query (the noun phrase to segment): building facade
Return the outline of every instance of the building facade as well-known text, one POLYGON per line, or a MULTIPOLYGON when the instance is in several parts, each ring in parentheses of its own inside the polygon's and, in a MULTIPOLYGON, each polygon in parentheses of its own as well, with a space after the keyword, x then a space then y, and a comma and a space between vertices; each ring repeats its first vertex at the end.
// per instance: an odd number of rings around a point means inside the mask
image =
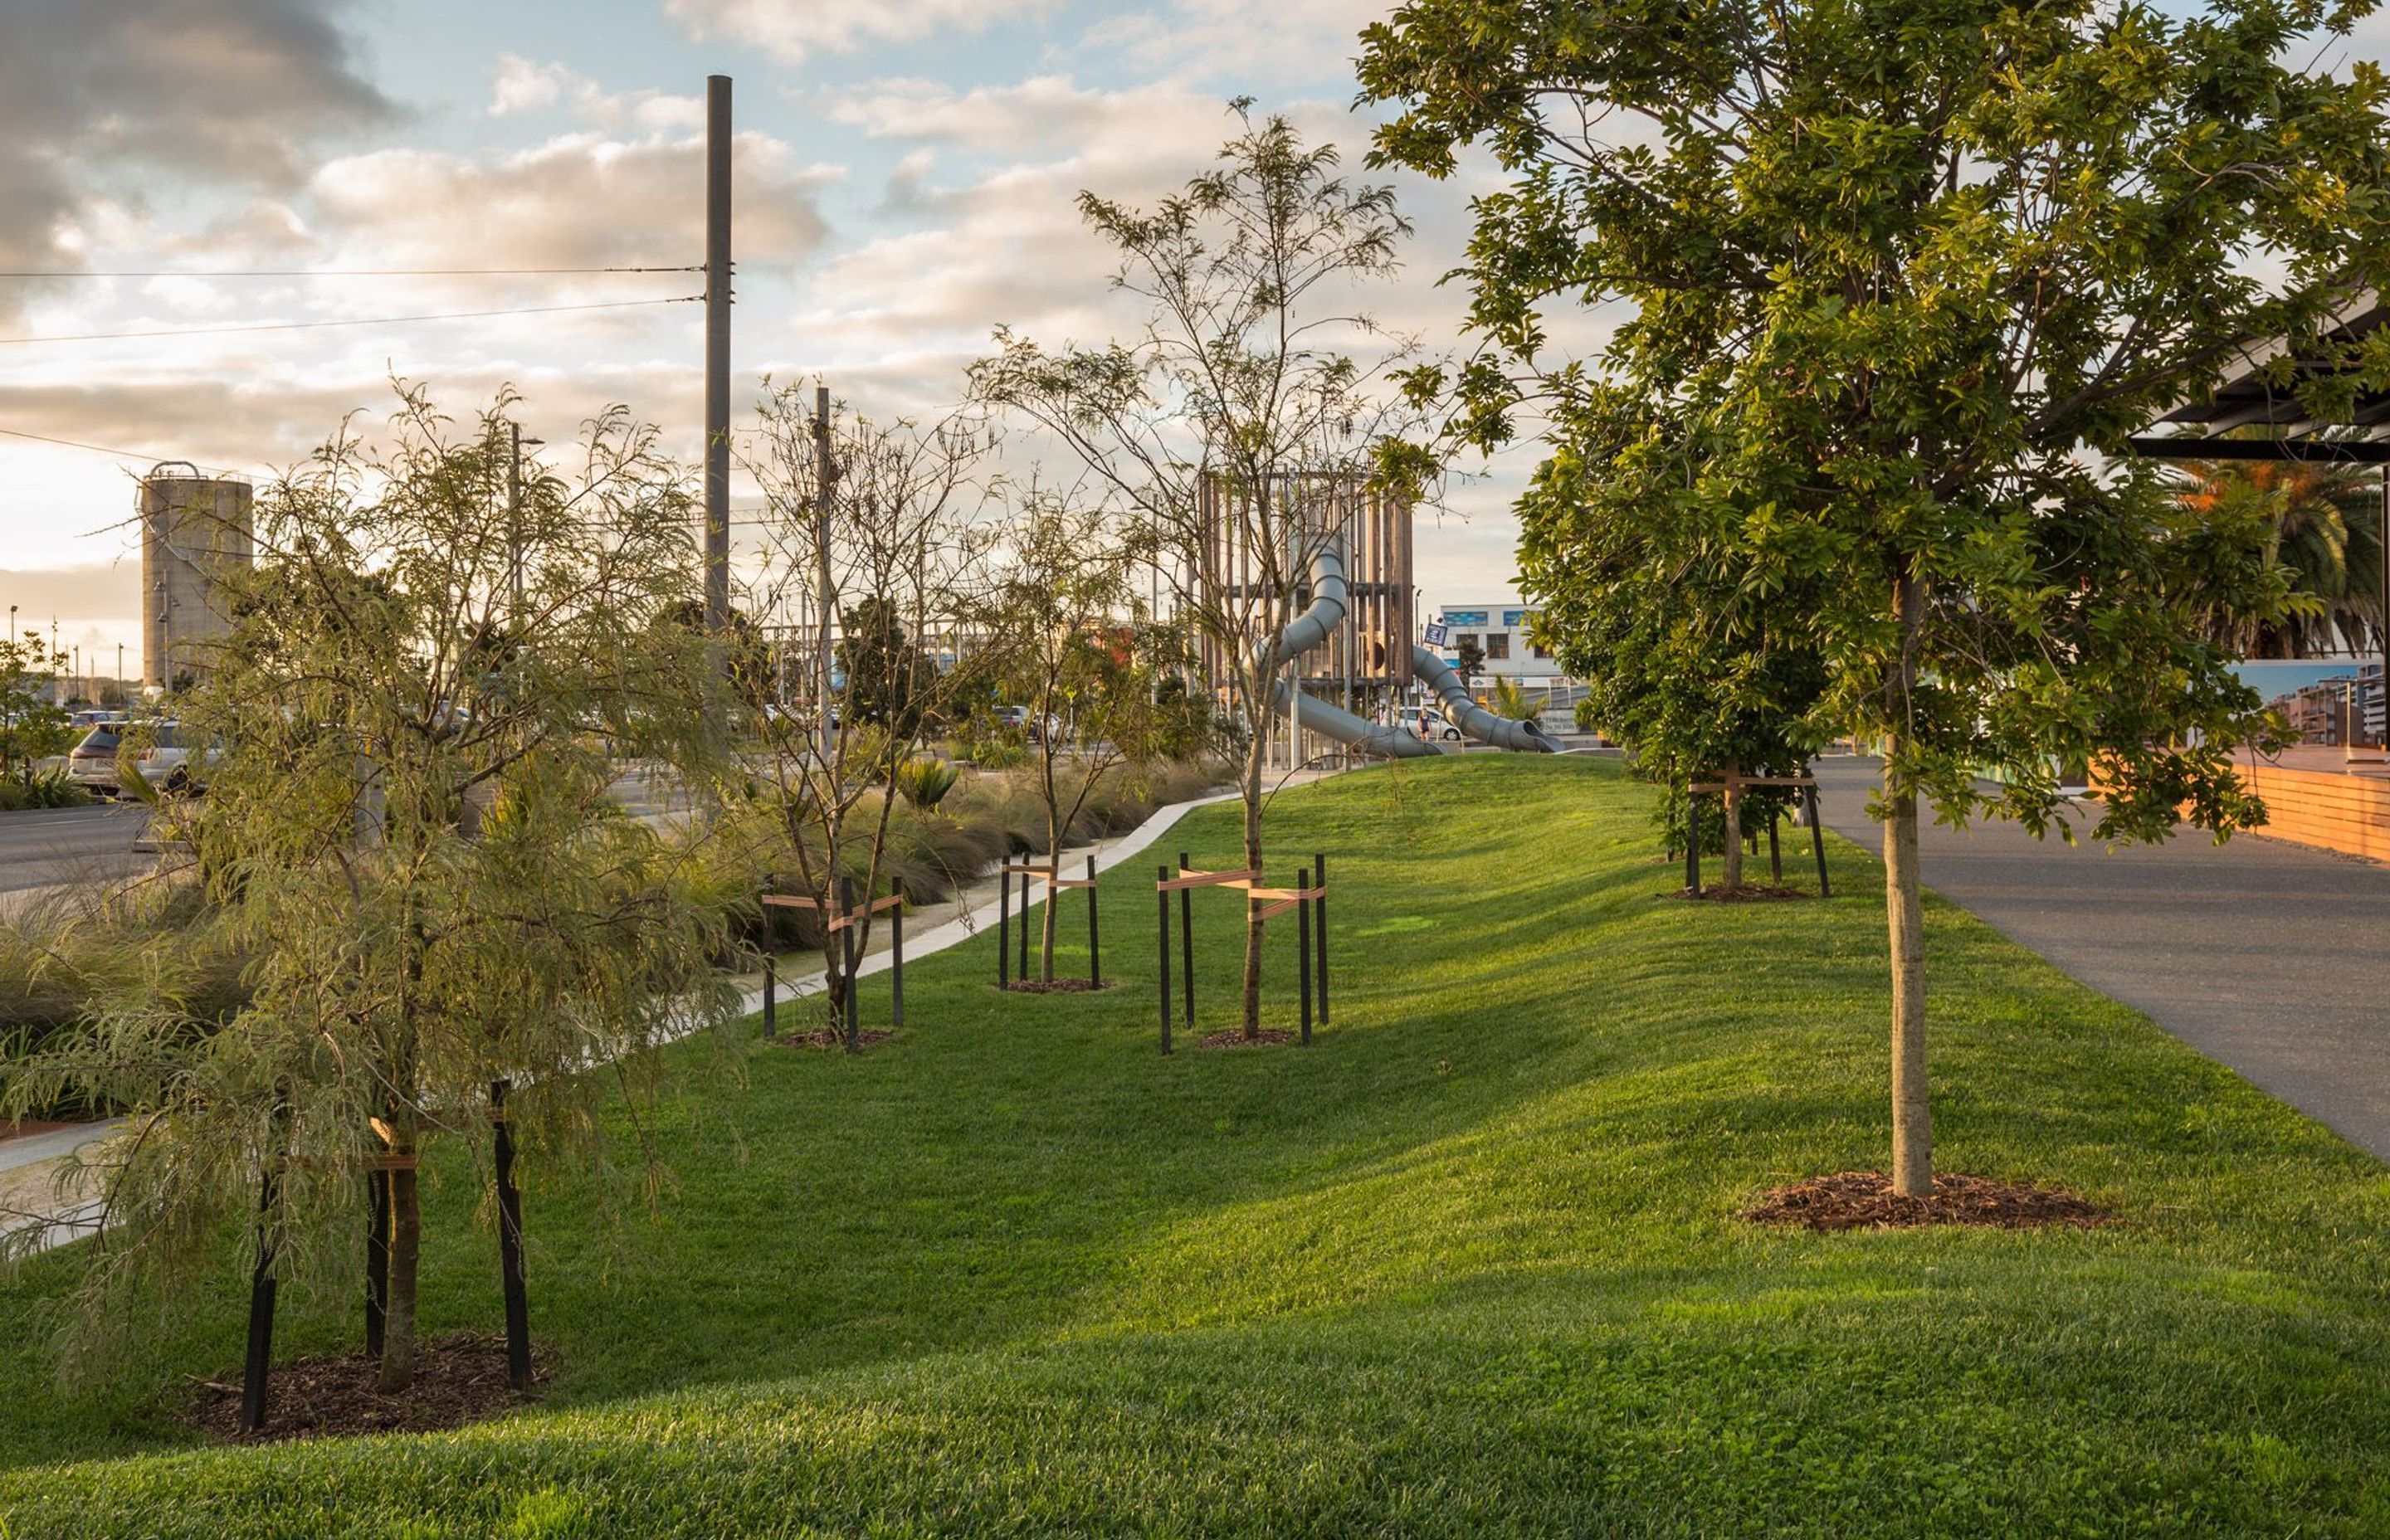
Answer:
POLYGON ((1569 688, 1576 683, 1563 674, 1549 650, 1533 641, 1535 609, 1513 602, 1505 604, 1460 604, 1441 606, 1436 616, 1446 630, 1442 653, 1447 662, 1458 668, 1463 645, 1473 642, 1484 658, 1476 683, 1482 686, 1503 677, 1529 688, 1569 688))

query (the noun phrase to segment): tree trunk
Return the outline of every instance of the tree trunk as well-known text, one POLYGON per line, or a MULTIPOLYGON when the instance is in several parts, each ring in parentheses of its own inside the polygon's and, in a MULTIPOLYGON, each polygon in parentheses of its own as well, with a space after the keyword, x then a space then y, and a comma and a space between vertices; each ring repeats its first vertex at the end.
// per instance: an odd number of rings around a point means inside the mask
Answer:
POLYGON ((1742 881, 1743 847, 1741 831, 1741 814, 1743 792, 1740 780, 1741 769, 1739 763, 1730 762, 1726 768, 1722 798, 1725 835, 1721 881, 1729 890, 1739 887, 1742 881))
MULTIPOLYGON (((1257 731, 1248 751, 1244 791, 1244 867, 1258 873, 1263 863, 1263 758, 1267 738, 1257 731)), ((1242 1033, 1247 1041, 1258 1040, 1260 1031, 1262 974, 1264 952, 1264 927, 1257 918, 1259 907, 1247 901, 1248 920, 1242 989, 1242 1033)))
POLYGON ((1906 571, 1895 583, 1893 610, 1901 638, 1901 653, 1893 674, 1884 777, 1886 900, 1892 993, 1893 1179, 1895 1191, 1905 1196, 1928 1196, 1933 1188, 1932 1136, 1926 1056, 1926 1003, 1916 791, 1895 764, 1910 741, 1905 727, 1915 674, 1915 657, 1924 602, 1923 583, 1906 571))
MULTIPOLYGON (((1050 879, 1047 886, 1046 904, 1041 923, 1041 979, 1050 986, 1055 977, 1054 965, 1060 892, 1050 879)), ((1063 839, 1058 822, 1049 810, 1047 848, 1045 861, 1050 877, 1059 877, 1060 858, 1063 839)))
MULTIPOLYGON (((420 1232, 418 1173, 411 1164, 394 1164, 390 1175, 392 1223, 389 1264, 390 1273, 378 1389, 386 1393, 403 1392, 412 1386, 417 1332, 418 1271, 420 1232)), ((392 1155, 408 1160, 414 1153, 411 1139, 392 1149, 392 1155)))

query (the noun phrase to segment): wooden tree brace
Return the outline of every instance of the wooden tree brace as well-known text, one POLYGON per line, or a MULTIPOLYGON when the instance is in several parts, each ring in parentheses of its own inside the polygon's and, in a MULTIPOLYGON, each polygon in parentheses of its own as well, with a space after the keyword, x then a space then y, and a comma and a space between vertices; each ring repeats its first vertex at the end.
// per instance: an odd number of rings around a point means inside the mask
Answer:
POLYGON ((1158 881, 1158 891, 1173 891, 1205 887, 1247 886, 1259 879, 1261 873, 1255 869, 1229 872, 1202 872, 1189 869, 1176 879, 1158 881))
MULTIPOLYGON (((898 891, 853 908, 844 915, 831 914, 826 929, 833 933, 854 925, 858 916, 880 912, 901 905, 904 896, 898 891)), ((797 895, 766 894, 761 899, 765 905, 793 908, 828 913, 821 902, 811 897, 797 895)))

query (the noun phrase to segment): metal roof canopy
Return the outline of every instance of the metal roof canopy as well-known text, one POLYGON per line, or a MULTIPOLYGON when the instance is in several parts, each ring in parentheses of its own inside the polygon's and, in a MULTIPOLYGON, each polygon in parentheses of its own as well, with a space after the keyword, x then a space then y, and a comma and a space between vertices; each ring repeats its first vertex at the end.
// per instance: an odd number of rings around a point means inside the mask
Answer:
MULTIPOLYGON (((2346 422, 2328 423, 2312 419, 2297 400, 2295 386, 2277 386, 2264 376, 2289 345, 2279 336, 2250 347, 2204 401, 2178 407, 2152 425, 2181 425, 2183 432, 2133 436, 2126 442, 2133 453, 2158 459, 2285 460, 2390 465, 2390 439, 2371 436, 2390 430, 2390 391, 2363 392, 2346 422), (2278 437, 2242 439, 2223 437, 2233 429, 2261 425, 2280 430, 2278 437), (2336 440, 2313 436, 2323 430, 2347 427, 2364 429, 2366 437, 2336 440)), ((2375 291, 2366 289, 2341 308, 2332 334, 2337 340, 2358 341, 2390 321, 2390 308, 2375 291)), ((2318 377, 2330 366, 2302 361, 2294 366, 2299 379, 2318 377)))

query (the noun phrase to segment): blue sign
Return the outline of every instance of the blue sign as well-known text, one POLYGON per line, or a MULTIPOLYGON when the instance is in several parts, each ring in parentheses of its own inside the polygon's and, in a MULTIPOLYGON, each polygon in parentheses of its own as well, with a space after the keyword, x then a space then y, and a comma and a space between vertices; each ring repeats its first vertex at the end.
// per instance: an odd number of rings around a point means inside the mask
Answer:
POLYGON ((1446 645, 1447 637, 1447 628, 1443 622, 1428 622, 1424 627, 1424 645, 1435 648, 1440 648, 1446 645))

